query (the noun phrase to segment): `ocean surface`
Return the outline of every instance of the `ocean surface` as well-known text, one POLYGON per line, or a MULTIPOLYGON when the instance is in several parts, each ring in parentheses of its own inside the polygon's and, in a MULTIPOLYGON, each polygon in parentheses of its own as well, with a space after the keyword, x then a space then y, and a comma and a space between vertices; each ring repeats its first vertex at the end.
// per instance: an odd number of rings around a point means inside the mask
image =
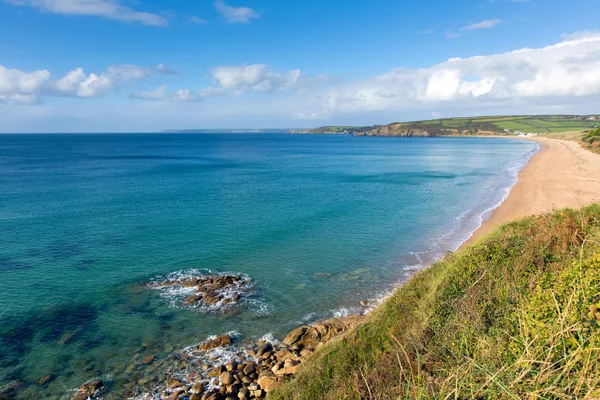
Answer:
POLYGON ((102 378, 108 386, 103 398, 116 398, 126 383, 146 378, 140 359, 149 355, 165 357, 169 352, 204 341, 209 336, 235 331, 244 339, 255 340, 268 334, 280 338, 299 325, 347 313, 364 312, 414 272, 449 251, 455 250, 506 196, 519 171, 538 148, 534 142, 496 138, 386 138, 269 134, 123 134, 115 135, 0 135, 0 391, 19 385, 10 398, 70 398, 72 391, 91 378, 102 378), (238 306, 221 309, 183 307, 180 292, 150 289, 146 283, 174 273, 192 275, 218 273, 245 274, 254 282, 238 306))

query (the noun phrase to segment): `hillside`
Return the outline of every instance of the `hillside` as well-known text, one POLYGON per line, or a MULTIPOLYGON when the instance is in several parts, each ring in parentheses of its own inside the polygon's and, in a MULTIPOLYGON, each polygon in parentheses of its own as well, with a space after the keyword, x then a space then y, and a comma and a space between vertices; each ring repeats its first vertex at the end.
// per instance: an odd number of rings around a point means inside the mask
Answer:
POLYGON ((295 379, 283 385, 270 395, 270 399, 443 399, 600 398, 600 205, 593 205, 580 210, 564 210, 541 216, 531 217, 505 225, 474 246, 450 255, 412 278, 385 303, 369 315, 367 321, 344 336, 325 345, 300 368, 295 379))
POLYGON ((540 115, 536 116, 490 116, 467 118, 453 118, 405 122, 397 122, 387 125, 361 126, 326 126, 313 129, 293 131, 293 133, 325 134, 338 133, 353 134, 363 136, 429 136, 452 135, 484 135, 529 133, 546 134, 573 134, 583 136, 583 132, 597 128, 600 124, 600 116, 594 115, 583 116, 573 115, 540 115))

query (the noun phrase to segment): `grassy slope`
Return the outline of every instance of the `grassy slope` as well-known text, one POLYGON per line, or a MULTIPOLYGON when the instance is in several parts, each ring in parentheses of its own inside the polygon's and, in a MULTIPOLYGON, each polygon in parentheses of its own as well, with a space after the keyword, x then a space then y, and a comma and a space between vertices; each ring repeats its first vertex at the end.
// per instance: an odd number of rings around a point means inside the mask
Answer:
POLYGON ((369 315, 367 322, 336 341, 327 344, 302 366, 296 378, 272 393, 270 399, 360 399, 503 398, 510 399, 531 398, 600 398, 600 205, 595 205, 579 210, 562 210, 548 215, 527 218, 504 226, 474 246, 447 257, 414 277, 404 285, 383 305, 369 315))
MULTIPOLYGON (((600 124, 599 120, 591 121, 584 117, 569 115, 540 115, 536 116, 490 116, 467 118, 450 118, 421 121, 407 122, 401 124, 408 126, 434 127, 443 130, 447 130, 446 134, 459 133, 476 134, 481 131, 485 134, 496 133, 504 134, 504 129, 516 130, 528 133, 562 134, 572 135, 576 133, 583 135, 583 131, 592 130, 600 124)), ((348 131, 353 133, 370 131, 378 126, 364 127, 345 127, 327 126, 312 130, 312 133, 337 132, 348 131)))

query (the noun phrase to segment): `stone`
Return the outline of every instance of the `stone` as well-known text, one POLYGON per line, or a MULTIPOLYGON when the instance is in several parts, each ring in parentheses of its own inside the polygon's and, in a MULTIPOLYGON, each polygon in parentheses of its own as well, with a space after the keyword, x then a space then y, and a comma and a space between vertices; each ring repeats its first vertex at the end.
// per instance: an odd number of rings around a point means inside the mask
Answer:
POLYGON ((168 381, 167 379, 166 385, 168 388, 173 389, 183 386, 182 382, 176 379, 169 379, 168 381))
POLYGON ((276 378, 272 377, 265 376, 260 378, 259 378, 257 382, 261 389, 268 393, 269 392, 270 392, 277 383, 277 382, 276 378))
POLYGON ((298 363, 298 362, 294 360, 289 359, 284 362, 284 367, 293 367, 299 364, 298 363))
POLYGON ((225 370, 224 366, 220 365, 216 367, 207 374, 207 377, 219 377, 225 370))
POLYGON ((220 374, 220 378, 221 382, 225 385, 229 385, 233 384, 235 379, 234 379, 233 375, 229 372, 222 372, 224 373, 220 374))
POLYGON ((189 400, 201 400, 201 396, 199 394, 195 393, 193 393, 189 398, 189 400))
POLYGON ((278 370, 274 372, 276 376, 281 376, 292 375, 296 373, 298 366, 292 366, 290 367, 285 367, 278 370))
POLYGON ((157 357, 153 356, 147 356, 142 360, 142 364, 148 364, 152 363, 155 359, 157 357))
POLYGON ((42 377, 37 381, 37 384, 42 386, 47 384, 53 380, 54 379, 54 375, 50 374, 42 377))
POLYGON ((228 334, 224 334, 216 337, 217 338, 210 339, 204 342, 196 348, 199 350, 204 351, 215 349, 215 348, 228 346, 232 344, 232 339, 228 334))
POLYGON ((236 370, 238 365, 238 364, 236 361, 232 361, 225 364, 225 366, 226 370, 230 372, 236 370))
POLYGON ((92 399, 96 396, 97 391, 103 387, 103 383, 100 379, 95 381, 91 381, 86 383, 82 385, 78 391, 72 398, 72 400, 83 400, 92 399))
POLYGON ((303 326, 296 329, 291 332, 284 338, 283 342, 288 345, 293 345, 300 341, 301 339, 305 334, 308 327, 307 326, 303 326))
POLYGON ((201 382, 196 382, 191 388, 191 392, 196 394, 200 394, 204 392, 204 387, 205 385, 201 382))
POLYGON ((277 351, 275 354, 275 356, 278 360, 283 361, 288 358, 290 357, 290 352, 287 350, 282 349, 282 350, 277 351))
POLYGON ((251 375, 255 370, 255 365, 252 363, 246 363, 244 368, 243 370, 244 374, 249 375, 251 375))
POLYGON ((226 388, 226 394, 230 394, 237 395, 239 391, 242 386, 237 384, 232 384, 226 388))
POLYGON ((251 392, 255 391, 259 389, 259 387, 257 383, 250 383, 252 384, 248 385, 248 390, 251 392))

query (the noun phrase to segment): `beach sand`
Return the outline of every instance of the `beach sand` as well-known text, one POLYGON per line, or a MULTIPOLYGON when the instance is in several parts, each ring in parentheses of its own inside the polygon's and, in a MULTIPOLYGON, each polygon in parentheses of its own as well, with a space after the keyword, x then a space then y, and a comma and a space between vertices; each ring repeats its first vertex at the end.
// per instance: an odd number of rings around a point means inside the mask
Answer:
POLYGON ((577 208, 600 201, 600 156, 582 148, 577 142, 544 138, 527 138, 541 143, 541 150, 533 156, 529 164, 519 173, 517 182, 513 187, 508 197, 493 213, 490 219, 484 222, 480 228, 461 247, 472 244, 496 227, 500 225, 525 216, 539 214, 566 207, 577 208))

